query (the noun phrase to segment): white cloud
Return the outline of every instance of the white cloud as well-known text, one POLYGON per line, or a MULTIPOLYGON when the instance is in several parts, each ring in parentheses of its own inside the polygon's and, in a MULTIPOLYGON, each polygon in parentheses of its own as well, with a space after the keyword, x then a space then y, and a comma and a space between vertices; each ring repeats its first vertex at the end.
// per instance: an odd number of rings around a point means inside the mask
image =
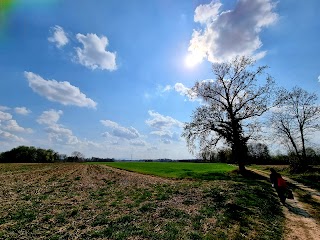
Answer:
POLYGON ((3 127, 6 130, 16 132, 24 132, 31 133, 33 132, 32 129, 28 128, 24 128, 18 125, 18 123, 16 122, 17 121, 12 119, 7 121, 6 122, 3 127))
POLYGON ((77 57, 77 61, 81 64, 89 68, 94 70, 94 69, 98 68, 102 70, 107 70, 112 71, 117 69, 116 60, 116 53, 107 51, 106 48, 109 43, 107 37, 103 36, 99 37, 95 34, 90 34, 84 35, 79 33, 75 36, 79 42, 83 44, 83 48, 76 48, 77 57))
POLYGON ((119 127, 113 129, 112 132, 113 135, 118 137, 128 139, 132 139, 140 137, 140 135, 138 131, 135 128, 131 127, 127 128, 119 126, 119 127))
POLYGON ((145 141, 141 140, 131 140, 130 143, 130 145, 137 146, 146 146, 147 144, 145 141))
POLYGON ((194 17, 194 21, 203 24, 207 23, 205 22, 210 22, 216 20, 216 19, 219 14, 219 10, 222 5, 221 3, 216 1, 217 2, 213 1, 211 3, 203 5, 200 5, 196 8, 194 17))
POLYGON ((56 125, 51 125, 46 128, 45 130, 48 134, 50 141, 54 141, 62 143, 70 144, 74 145, 79 143, 79 141, 77 137, 73 135, 73 132, 69 129, 66 128, 59 124, 54 124, 56 125))
POLYGON ((3 131, 0 128, 0 139, 3 139, 7 141, 7 140, 11 141, 15 141, 22 142, 24 141, 24 139, 17 136, 9 132, 3 131))
POLYGON ((170 142, 173 141, 180 141, 181 139, 180 135, 176 132, 173 132, 167 129, 167 130, 152 131, 150 134, 157 135, 161 137, 161 140, 170 140, 170 142))
POLYGON ((30 111, 32 110, 30 110, 25 107, 17 107, 14 109, 17 114, 23 115, 27 115, 32 112, 30 111))
POLYGON ((58 102, 64 105, 73 105, 81 107, 96 108, 97 103, 91 99, 87 98, 85 94, 81 92, 79 88, 72 85, 68 81, 59 82, 55 80, 45 80, 40 76, 31 72, 24 72, 24 74, 27 79, 32 90, 40 95, 45 97, 51 101, 58 102))
POLYGON ((111 128, 115 128, 119 126, 119 124, 115 122, 108 120, 101 120, 100 122, 105 126, 111 128))
POLYGON ((59 122, 60 116, 64 113, 60 110, 56 111, 58 110, 50 109, 52 110, 45 111, 41 114, 37 120, 37 123, 48 126, 44 129, 48 134, 49 140, 52 141, 60 143, 72 144, 76 144, 80 143, 80 142, 76 136, 74 136, 71 130, 66 128, 62 125, 57 123, 59 122))
POLYGON ((32 129, 28 128, 24 128, 20 126, 19 125, 16 120, 12 119, 12 115, 9 113, 5 113, 7 112, 0 111, 0 134, 2 139, 6 139, 14 141, 24 141, 24 139, 19 137, 12 133, 13 132, 27 133, 31 133, 33 132, 32 129))
MULTIPOLYGON (((318 81, 320 82, 320 74, 318 77, 318 81)), ((1 109, 0 108, 0 110, 1 110, 1 109)))
POLYGON ((183 123, 169 116, 165 116, 152 110, 149 110, 148 112, 151 118, 147 120, 146 121, 147 125, 156 129, 161 129, 159 130, 167 129, 173 127, 183 127, 184 125, 183 123))
POLYGON ((195 92, 194 92, 189 88, 185 87, 184 84, 180 83, 176 83, 174 87, 175 91, 179 93, 180 95, 188 97, 189 101, 195 101, 197 98, 197 96, 195 92))
POLYGON ((141 136, 140 134, 135 128, 131 127, 127 128, 119 125, 118 123, 108 120, 101 120, 100 122, 105 126, 110 129, 110 132, 104 133, 103 136, 106 136, 111 135, 115 137, 121 138, 129 140, 138 138, 141 136))
POLYGON ((0 111, 6 111, 10 109, 9 107, 3 106, 0 105, 0 111))
POLYGON ((12 119, 12 115, 8 113, 1 111, 0 112, 0 123, 2 121, 6 121, 12 119))
POLYGON ((171 85, 166 85, 165 87, 159 86, 160 91, 163 92, 167 92, 172 90, 173 89, 171 85))
POLYGON ((53 43, 56 44, 57 47, 60 48, 66 45, 69 41, 69 40, 66 33, 64 32, 63 28, 57 25, 55 26, 50 28, 50 32, 52 36, 48 38, 48 41, 53 43))
POLYGON ((173 141, 180 141, 181 139, 180 135, 182 135, 177 132, 181 132, 182 128, 184 125, 183 123, 169 116, 164 116, 159 113, 152 111, 148 111, 149 114, 151 118, 146 120, 146 124, 154 129, 154 131, 151 131, 150 134, 159 136, 160 137, 160 141, 166 144, 168 144, 172 142, 173 141))
POLYGON ((276 22, 278 15, 274 12, 275 4, 270 0, 258 0, 254 1, 238 0, 234 10, 232 10, 221 12, 220 8, 223 5, 218 1, 213 1, 208 4, 198 6, 195 11, 194 20, 202 25, 202 29, 193 32, 188 51, 191 52, 191 56, 200 60, 206 59, 211 62, 220 62, 232 59, 233 58, 238 55, 245 55, 252 56, 257 59, 262 57, 267 53, 262 51, 258 52, 262 45, 259 35, 262 29, 276 22))
POLYGON ((53 109, 47 111, 45 111, 41 114, 37 120, 37 122, 41 124, 52 125, 56 124, 59 121, 60 117, 63 113, 61 110, 57 111, 53 109))

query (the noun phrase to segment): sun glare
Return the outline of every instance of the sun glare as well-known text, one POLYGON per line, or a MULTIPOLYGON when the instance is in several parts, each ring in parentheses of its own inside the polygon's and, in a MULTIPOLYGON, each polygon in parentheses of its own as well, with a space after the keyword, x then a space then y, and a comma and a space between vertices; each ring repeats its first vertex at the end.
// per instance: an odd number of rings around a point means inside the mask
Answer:
POLYGON ((201 62, 201 57, 194 54, 188 54, 185 58, 185 66, 189 68, 193 68, 201 62))

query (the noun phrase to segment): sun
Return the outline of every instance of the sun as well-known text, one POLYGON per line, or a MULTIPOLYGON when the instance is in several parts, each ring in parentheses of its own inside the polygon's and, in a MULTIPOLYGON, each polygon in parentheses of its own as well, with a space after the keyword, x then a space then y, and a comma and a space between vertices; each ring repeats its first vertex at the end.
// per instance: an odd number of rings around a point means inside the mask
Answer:
POLYGON ((193 68, 200 63, 202 59, 201 56, 193 53, 191 53, 187 55, 184 60, 185 66, 188 68, 193 68))

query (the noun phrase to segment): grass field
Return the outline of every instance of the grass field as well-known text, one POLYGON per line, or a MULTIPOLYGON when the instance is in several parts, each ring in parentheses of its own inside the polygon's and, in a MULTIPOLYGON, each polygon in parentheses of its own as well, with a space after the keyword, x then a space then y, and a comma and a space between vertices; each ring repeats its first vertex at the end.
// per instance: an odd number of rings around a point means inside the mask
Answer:
POLYGON ((224 176, 229 172, 236 169, 236 167, 227 164, 219 163, 192 163, 170 162, 110 162, 106 163, 89 163, 92 164, 104 164, 113 167, 126 170, 131 171, 163 177, 174 178, 186 178, 207 179, 205 180, 211 179, 220 178, 224 176))
POLYGON ((200 179, 169 179, 153 177, 111 168, 101 164, 0 164, 0 239, 163 239, 167 240, 176 239, 282 239, 284 218, 276 195, 268 183, 257 178, 246 179, 232 174, 228 175, 228 179, 217 173, 219 177, 212 178, 212 170, 210 170, 209 180, 204 179, 205 174, 200 179))

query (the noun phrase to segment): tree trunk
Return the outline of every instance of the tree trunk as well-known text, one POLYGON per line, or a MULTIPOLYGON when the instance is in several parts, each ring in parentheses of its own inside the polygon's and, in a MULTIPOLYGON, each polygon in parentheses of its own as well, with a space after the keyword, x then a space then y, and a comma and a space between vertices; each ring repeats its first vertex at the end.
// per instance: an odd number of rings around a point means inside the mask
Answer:
POLYGON ((238 164, 239 168, 239 172, 241 173, 245 173, 246 171, 245 164, 239 162, 238 164))
POLYGON ((232 150, 232 157, 234 161, 234 163, 237 163, 239 168, 239 172, 242 174, 246 172, 245 163, 246 158, 247 154, 247 147, 242 144, 238 142, 237 143, 233 145, 232 150))
POLYGON ((302 160, 301 165, 306 167, 308 165, 307 163, 307 159, 305 146, 305 142, 304 131, 303 126, 300 126, 301 141, 302 143, 302 160))

